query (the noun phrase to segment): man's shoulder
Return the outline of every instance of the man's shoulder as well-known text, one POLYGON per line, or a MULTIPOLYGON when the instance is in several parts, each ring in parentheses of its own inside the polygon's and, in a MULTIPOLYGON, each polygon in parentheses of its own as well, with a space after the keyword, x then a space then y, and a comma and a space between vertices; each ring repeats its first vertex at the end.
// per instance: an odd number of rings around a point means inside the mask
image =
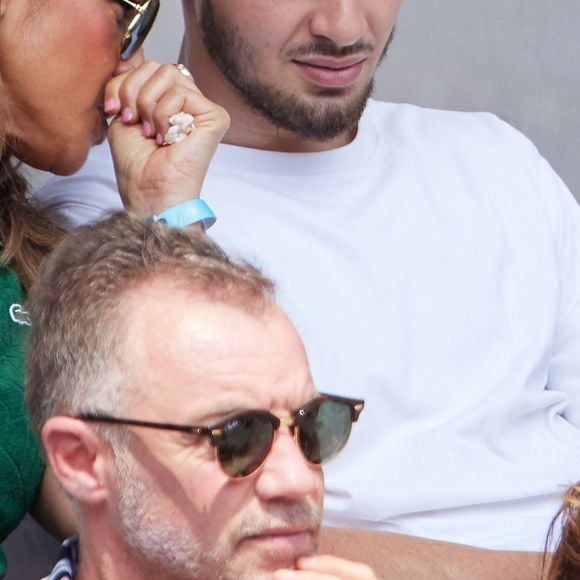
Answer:
POLYGON ((452 110, 436 109, 405 103, 396 103, 374 100, 370 100, 365 112, 365 121, 373 123, 379 131, 395 132, 409 139, 425 138, 429 137, 439 139, 452 137, 474 139, 508 139, 520 134, 512 127, 490 112, 468 112, 452 110))
POLYGON ((451 163, 463 167, 471 166, 492 168, 504 175, 507 167, 512 171, 519 166, 527 173, 533 173, 541 158, 536 147, 525 135, 492 113, 486 112, 468 112, 448 110, 432 109, 415 105, 384 102, 371 100, 368 105, 362 122, 367 128, 372 126, 374 131, 394 149, 414 156, 426 162, 440 164, 445 167, 451 163))

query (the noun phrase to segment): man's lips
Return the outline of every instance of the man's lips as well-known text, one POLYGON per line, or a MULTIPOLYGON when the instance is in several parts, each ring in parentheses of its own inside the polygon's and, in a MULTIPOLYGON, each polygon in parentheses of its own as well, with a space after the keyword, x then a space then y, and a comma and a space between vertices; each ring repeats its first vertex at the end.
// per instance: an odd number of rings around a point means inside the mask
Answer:
POLYGON ((315 533, 311 527, 294 527, 283 527, 264 530, 243 539, 244 543, 257 547, 260 547, 268 551, 280 554, 306 554, 311 552, 314 548, 314 543, 315 533))
POLYGON ((322 87, 329 88, 345 88, 355 83, 359 78, 367 58, 359 56, 339 59, 334 58, 322 57, 303 59, 297 59, 293 60, 303 75, 310 81, 322 87))

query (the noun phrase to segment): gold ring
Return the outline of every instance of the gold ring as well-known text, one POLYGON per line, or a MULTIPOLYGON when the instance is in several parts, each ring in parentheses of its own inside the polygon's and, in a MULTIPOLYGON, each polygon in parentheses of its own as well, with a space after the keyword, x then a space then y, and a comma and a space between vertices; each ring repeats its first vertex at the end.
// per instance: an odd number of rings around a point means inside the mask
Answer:
POLYGON ((179 63, 174 65, 181 74, 193 82, 193 77, 189 70, 183 65, 183 64, 179 63))

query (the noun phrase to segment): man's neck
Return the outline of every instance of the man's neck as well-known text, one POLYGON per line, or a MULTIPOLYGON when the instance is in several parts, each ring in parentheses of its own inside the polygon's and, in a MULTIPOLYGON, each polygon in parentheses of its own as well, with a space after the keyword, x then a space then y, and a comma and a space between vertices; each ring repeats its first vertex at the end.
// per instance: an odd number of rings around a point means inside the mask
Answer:
POLYGON ((322 141, 306 139, 291 132, 277 127, 268 121, 260 114, 252 111, 244 110, 237 111, 233 106, 223 105, 230 114, 231 120, 230 128, 222 141, 230 145, 277 152, 296 153, 306 153, 328 151, 339 148, 351 142, 356 135, 356 130, 339 136, 333 139, 322 141))

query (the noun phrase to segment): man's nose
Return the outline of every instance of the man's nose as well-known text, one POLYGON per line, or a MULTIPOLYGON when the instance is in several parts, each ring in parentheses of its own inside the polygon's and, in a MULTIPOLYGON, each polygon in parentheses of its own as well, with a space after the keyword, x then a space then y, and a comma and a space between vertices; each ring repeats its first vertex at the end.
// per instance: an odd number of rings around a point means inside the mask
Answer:
POLYGON ((129 59, 124 61, 120 59, 116 69, 113 74, 116 76, 124 73, 136 68, 145 61, 144 51, 143 48, 139 48, 129 59))
POLYGON ((286 428, 282 426, 276 436, 270 453, 258 476, 256 483, 256 493, 265 501, 302 500, 307 497, 321 498, 323 491, 323 475, 320 467, 311 465, 306 462, 301 451, 286 428))
POLYGON ((364 2, 360 0, 317 0, 311 14, 310 23, 310 31, 313 36, 323 37, 331 41, 338 47, 350 46, 364 38, 367 31, 367 23, 364 10, 364 2))

